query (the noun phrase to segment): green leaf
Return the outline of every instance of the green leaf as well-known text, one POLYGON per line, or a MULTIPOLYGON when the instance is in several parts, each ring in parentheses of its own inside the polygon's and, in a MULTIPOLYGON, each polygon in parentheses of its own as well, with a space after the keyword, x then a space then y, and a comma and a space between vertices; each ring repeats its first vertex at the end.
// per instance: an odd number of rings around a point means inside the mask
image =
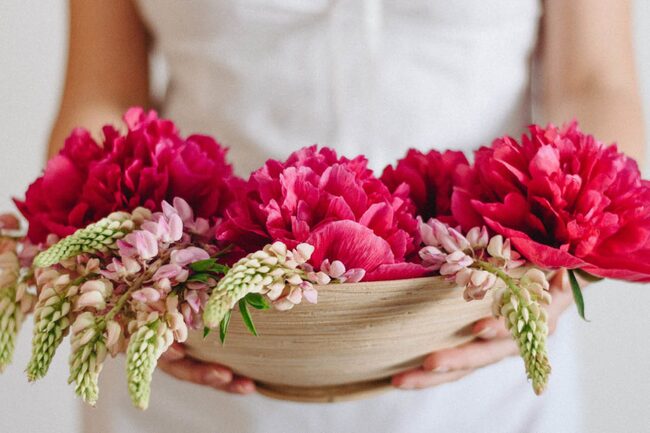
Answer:
POLYGON ((220 340, 222 344, 222 345, 226 343, 225 342, 231 316, 231 310, 230 312, 229 310, 220 323, 220 340))
POLYGON ((204 326, 203 333, 203 338, 205 338, 210 334, 211 330, 212 329, 206 326, 205 328, 204 326))
POLYGON ((239 302, 239 307, 242 317, 244 323, 246 327, 253 336, 259 336, 256 330, 249 311, 247 302, 243 298, 239 302))
POLYGON ((190 264, 190 267, 193 271, 198 272, 203 272, 208 271, 216 264, 216 260, 211 258, 194 262, 190 264))
POLYGON ((574 299, 580 316, 583 320, 588 321, 585 317, 584 305, 584 301, 581 289, 573 269, 568 270, 568 274, 573 294, 574 299))
POLYGON ((270 305, 265 297, 258 293, 248 293, 244 299, 249 305, 256 309, 261 310, 266 310, 270 308, 270 305))
POLYGON ((189 282, 202 282, 206 283, 210 277, 210 275, 206 273, 197 273, 192 275, 186 280, 189 282))
POLYGON ((218 274, 225 274, 231 269, 227 266, 222 264, 216 263, 209 269, 209 273, 210 272, 218 274))

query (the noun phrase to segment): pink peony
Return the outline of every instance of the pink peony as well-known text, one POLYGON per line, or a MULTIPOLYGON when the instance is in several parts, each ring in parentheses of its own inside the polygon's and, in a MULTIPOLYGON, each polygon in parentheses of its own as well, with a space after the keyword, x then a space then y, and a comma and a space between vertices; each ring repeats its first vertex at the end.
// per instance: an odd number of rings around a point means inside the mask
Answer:
POLYGON ((575 122, 562 129, 550 125, 545 129, 535 126, 530 126, 530 136, 523 136, 521 144, 508 137, 495 140, 491 147, 483 147, 476 152, 475 166, 460 186, 455 189, 452 207, 454 216, 464 229, 486 224, 493 230, 511 239, 513 246, 535 265, 550 268, 581 268, 597 276, 618 278, 634 281, 650 281, 650 182, 641 179, 636 162, 617 151, 616 146, 605 146, 593 137, 582 133, 575 122))
POLYGON ((124 118, 128 131, 123 136, 112 125, 103 128, 105 138, 101 147, 92 139, 87 131, 78 129, 67 139, 63 151, 49 162, 42 177, 31 185, 24 201, 15 202, 29 223, 28 238, 35 243, 43 242, 49 233, 62 237, 117 210, 131 210, 141 205, 153 210, 159 210, 161 201, 181 197, 188 202, 197 217, 210 218, 220 216, 231 197, 226 182, 232 175, 232 168, 226 161, 226 150, 210 137, 195 134, 184 139, 171 121, 159 118, 153 110, 147 113, 138 107, 126 111, 124 118))
POLYGON ((415 149, 410 149, 405 157, 397 162, 396 167, 388 166, 384 169, 381 179, 393 193, 407 185, 409 189, 409 196, 415 205, 417 214, 425 220, 436 218, 450 222, 451 208, 451 198, 454 185, 458 182, 458 178, 468 170, 469 163, 463 153, 458 151, 446 151, 442 153, 432 150, 425 154, 415 149))
POLYGON ((318 269, 325 260, 329 263, 338 260, 347 268, 358 268, 366 271, 364 280, 402 278, 424 275, 426 271, 419 265, 404 263, 406 258, 415 253, 417 224, 412 213, 411 203, 403 193, 393 193, 367 169, 367 160, 361 156, 354 159, 339 158, 333 150, 311 146, 292 153, 284 163, 270 159, 261 169, 253 173, 247 183, 238 185, 236 195, 240 198, 229 207, 217 234, 219 240, 236 244, 248 252, 254 251, 273 241, 280 241, 293 248, 302 241, 313 245, 315 249, 310 262, 318 269))

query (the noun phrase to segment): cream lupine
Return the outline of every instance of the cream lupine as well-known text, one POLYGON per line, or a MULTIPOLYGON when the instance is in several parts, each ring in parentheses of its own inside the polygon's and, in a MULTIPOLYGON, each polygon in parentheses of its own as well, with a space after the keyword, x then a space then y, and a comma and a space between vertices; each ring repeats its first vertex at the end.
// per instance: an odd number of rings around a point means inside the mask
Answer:
POLYGON ((39 276, 39 280, 43 281, 51 277, 52 279, 43 286, 34 313, 34 327, 32 343, 32 354, 26 370, 28 381, 34 381, 40 379, 46 375, 56 350, 68 332, 70 324, 70 313, 72 306, 70 298, 76 294, 81 280, 70 281, 70 276, 66 274, 58 274, 53 270, 49 270, 39 276))
POLYGON ((250 293, 260 293, 267 296, 278 309, 288 309, 301 301, 303 297, 310 302, 315 302, 316 292, 306 273, 300 266, 306 263, 313 252, 313 246, 306 244, 299 244, 293 251, 289 251, 284 243, 279 242, 265 246, 262 250, 252 253, 238 261, 220 281, 214 289, 205 307, 203 317, 204 324, 208 327, 213 328, 219 325, 228 312, 243 298, 250 293))
POLYGON ((19 273, 19 265, 18 258, 15 252, 12 244, 12 248, 0 254, 0 373, 12 362, 17 335, 23 320, 23 312, 21 309, 20 301, 17 297, 17 288, 19 273))
POLYGON ((23 320, 23 314, 18 303, 16 301, 16 287, 11 286, 0 289, 0 372, 3 372, 6 367, 12 362, 16 338, 21 324, 23 320))
POLYGON ((174 340, 172 332, 157 313, 151 313, 144 324, 139 325, 131 336, 127 350, 126 359, 126 368, 129 394, 135 406, 143 410, 147 408, 149 403, 152 376, 159 358, 164 353, 174 340))
POLYGON ((456 284, 464 288, 464 298, 469 301, 483 298, 490 289, 497 289, 492 311, 496 317, 503 316, 524 361, 527 375, 531 381, 534 390, 538 395, 545 389, 551 369, 546 351, 546 341, 548 332, 546 311, 540 305, 550 303, 549 285, 543 272, 537 269, 521 269, 524 262, 515 251, 511 250, 510 241, 499 235, 489 238, 485 228, 472 228, 465 237, 456 230, 437 220, 433 219, 426 224, 420 221, 420 234, 426 246, 420 250, 420 255, 425 265, 454 280, 456 284))
POLYGON ((45 267, 54 265, 66 259, 74 257, 80 254, 103 252, 114 246, 115 242, 123 237, 134 229, 135 225, 132 215, 126 212, 115 212, 91 225, 78 230, 73 234, 63 239, 35 257, 34 266, 39 267, 45 267))
POLYGON ((502 290, 497 296, 495 300, 498 316, 503 316, 506 320, 506 325, 517 343, 526 367, 527 376, 531 380, 533 388, 536 394, 541 394, 544 390, 551 372, 551 368, 546 351, 546 340, 548 332, 546 311, 540 307, 540 303, 548 305, 550 301, 548 290, 549 285, 545 275, 539 269, 529 269, 519 281, 519 290, 502 290))
POLYGON ((95 316, 89 312, 85 312, 78 315, 72 326, 71 354, 69 359, 70 371, 68 383, 75 383, 75 393, 90 405, 95 405, 99 395, 98 378, 107 354, 106 338, 105 334, 106 322, 104 318, 95 316))

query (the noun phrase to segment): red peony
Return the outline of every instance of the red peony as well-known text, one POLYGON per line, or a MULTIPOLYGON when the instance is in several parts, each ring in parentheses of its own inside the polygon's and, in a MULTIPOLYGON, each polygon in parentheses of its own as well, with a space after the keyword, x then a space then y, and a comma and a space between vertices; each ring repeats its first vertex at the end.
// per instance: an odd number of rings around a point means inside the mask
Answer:
POLYGON ((252 174, 248 182, 240 185, 236 194, 239 199, 229 207, 217 235, 220 240, 234 243, 250 253, 273 241, 282 241, 292 248, 301 242, 307 242, 315 247, 311 262, 317 269, 326 258, 330 261, 339 260, 348 268, 360 268, 366 271, 365 280, 406 278, 424 275, 426 271, 421 266, 404 262, 416 249, 415 235, 417 228, 410 201, 404 194, 393 194, 367 167, 367 160, 361 156, 354 159, 340 158, 330 149, 313 146, 294 152, 284 163, 270 159, 263 167, 252 174))
POLYGON ((582 133, 575 122, 561 130, 551 125, 545 129, 535 126, 530 126, 530 136, 523 136, 521 144, 508 137, 495 140, 491 147, 483 147, 476 152, 474 168, 454 192, 452 208, 454 216, 464 229, 485 223, 494 231, 510 238, 514 246, 533 264, 548 268, 581 268, 595 275, 637 281, 650 281, 650 182, 642 180, 635 161, 618 152, 615 145, 605 146, 593 137, 582 133))
POLYGON ((210 137, 196 134, 184 139, 171 121, 159 118, 154 111, 146 113, 141 108, 132 108, 123 116, 128 130, 124 136, 110 125, 103 128, 105 139, 100 147, 85 130, 78 129, 67 139, 63 151, 49 162, 42 177, 29 187, 24 201, 15 201, 18 207, 29 223, 28 237, 33 243, 43 242, 49 233, 62 237, 117 210, 130 210, 142 205, 152 210, 159 210, 161 201, 181 197, 188 202, 197 216, 207 218, 221 215, 231 196, 225 182, 232 176, 232 168, 226 161, 226 150, 210 137))
POLYGON ((449 218, 451 214, 451 199, 453 187, 458 181, 458 176, 467 171, 469 164, 463 153, 459 151, 446 151, 442 153, 432 150, 425 154, 415 149, 410 149, 405 157, 397 162, 395 168, 388 166, 384 169, 381 179, 393 193, 406 185, 409 189, 409 196, 416 207, 416 213, 426 221, 432 218, 437 218, 447 222, 452 222, 449 218))

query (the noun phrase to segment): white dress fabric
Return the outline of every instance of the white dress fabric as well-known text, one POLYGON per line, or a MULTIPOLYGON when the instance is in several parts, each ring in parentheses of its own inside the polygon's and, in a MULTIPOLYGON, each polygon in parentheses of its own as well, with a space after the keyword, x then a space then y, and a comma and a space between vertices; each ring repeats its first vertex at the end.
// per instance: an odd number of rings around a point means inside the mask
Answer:
MULTIPOLYGON (((168 65, 169 85, 161 110, 186 133, 207 132, 231 148, 229 155, 239 174, 246 175, 270 157, 283 158, 300 147, 316 143, 329 146, 346 155, 365 154, 376 171, 402 156, 409 147, 470 150, 501 134, 520 134, 530 121, 529 60, 537 35, 540 7, 538 0, 218 0, 139 0, 140 11, 168 65)), ((101 382, 101 396, 97 409, 84 411, 84 429, 89 432, 349 433, 488 432, 580 432, 578 399, 570 324, 566 319, 551 341, 550 353, 554 370, 546 396, 536 397, 526 381, 521 359, 511 358, 482 369, 457 382, 419 391, 393 391, 368 400, 331 404, 303 404, 271 400, 259 395, 235 396, 175 380, 160 372, 155 373, 150 408, 144 413, 131 408, 126 389, 122 359, 107 363, 101 382)))

